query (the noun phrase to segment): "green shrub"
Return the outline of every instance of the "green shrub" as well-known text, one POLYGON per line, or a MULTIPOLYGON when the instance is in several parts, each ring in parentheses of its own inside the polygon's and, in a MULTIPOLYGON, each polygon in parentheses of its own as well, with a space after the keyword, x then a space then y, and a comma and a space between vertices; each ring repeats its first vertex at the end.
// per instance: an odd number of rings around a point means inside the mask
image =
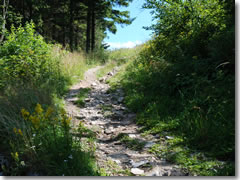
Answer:
POLYGON ((43 88, 47 89, 53 93, 61 94, 63 92, 62 89, 67 83, 69 81, 67 77, 64 77, 60 69, 59 60, 51 56, 52 49, 52 45, 48 44, 44 41, 43 37, 39 35, 35 32, 33 23, 27 23, 25 27, 21 27, 16 28, 12 26, 11 31, 6 37, 6 40, 0 48, 0 88, 2 92, 5 92, 12 88, 25 86, 26 87, 32 87, 43 88))
MULTIPOLYGON (((234 25, 229 25, 227 21, 231 18, 225 9, 225 2, 220 2, 216 0, 206 1, 199 1, 195 0, 189 1, 157 1, 155 0, 146 2, 145 7, 153 9, 154 17, 158 23, 150 27, 154 32, 153 39, 144 44, 139 56, 126 68, 125 73, 121 78, 121 84, 124 88, 126 92, 126 96, 125 101, 129 108, 138 113, 137 122, 143 126, 142 131, 150 132, 156 134, 162 135, 164 132, 176 136, 180 136, 184 141, 181 143, 194 151, 201 151, 208 156, 220 160, 229 161, 233 164, 235 157, 235 95, 235 73, 234 69, 235 65, 234 55, 234 25)), ((229 168, 226 164, 226 174, 234 174, 234 168, 229 168)), ((215 175, 221 174, 219 169, 215 175)))
POLYGON ((57 112, 53 107, 49 107, 45 111, 40 104, 37 104, 33 113, 29 113, 26 109, 22 109, 21 112, 24 123, 21 127, 16 126, 9 132, 11 148, 11 154, 13 162, 10 167, 5 167, 5 175, 26 175, 31 172, 40 175, 53 175, 57 176, 68 175, 98 175, 97 169, 93 157, 93 152, 84 152, 81 142, 81 139, 72 137, 71 131, 76 132, 79 134, 83 133, 81 129, 71 130, 71 119, 62 108, 61 113, 57 112))

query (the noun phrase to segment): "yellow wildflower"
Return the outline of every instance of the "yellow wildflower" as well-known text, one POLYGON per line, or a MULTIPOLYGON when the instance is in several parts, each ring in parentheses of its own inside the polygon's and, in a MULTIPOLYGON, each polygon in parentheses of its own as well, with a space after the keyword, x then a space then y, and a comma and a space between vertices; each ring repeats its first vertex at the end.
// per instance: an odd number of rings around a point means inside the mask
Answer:
POLYGON ((18 152, 15 153, 15 154, 16 159, 17 158, 19 157, 18 152))
POLYGON ((30 113, 23 108, 21 111, 22 117, 25 119, 27 119, 30 114, 30 113))
POLYGON ((18 129, 18 133, 22 136, 23 136, 23 134, 21 130, 22 129, 18 129))
POLYGON ((71 119, 73 118, 70 117, 66 120, 66 124, 69 125, 70 125, 71 119))
POLYGON ((40 125, 40 119, 38 117, 34 116, 31 115, 29 118, 36 129, 38 129, 40 125))
POLYGON ((19 161, 19 157, 18 152, 14 152, 16 153, 11 153, 11 155, 14 159, 15 161, 19 161))
POLYGON ((64 118, 62 120, 62 124, 68 126, 70 125, 70 122, 72 118, 70 116, 68 119, 64 118))
POLYGON ((40 104, 37 104, 35 108, 35 112, 39 114, 43 112, 43 110, 40 104))
POLYGON ((53 113, 54 109, 52 107, 48 107, 48 108, 45 115, 47 119, 47 117, 48 117, 53 113))
POLYGON ((15 128, 13 128, 14 133, 17 134, 17 129, 15 128))

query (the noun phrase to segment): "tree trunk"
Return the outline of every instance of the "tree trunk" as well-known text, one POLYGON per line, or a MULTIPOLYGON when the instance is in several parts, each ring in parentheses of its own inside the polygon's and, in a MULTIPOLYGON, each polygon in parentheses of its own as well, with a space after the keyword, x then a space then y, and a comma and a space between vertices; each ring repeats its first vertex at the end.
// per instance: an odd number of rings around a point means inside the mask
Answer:
POLYGON ((93 2, 92 11, 92 25, 91 32, 92 30, 91 35, 91 51, 93 52, 95 48, 95 13, 94 8, 95 10, 94 4, 93 2))
POLYGON ((66 33, 66 29, 64 25, 63 28, 63 38, 62 36, 63 40, 62 38, 63 47, 67 46, 66 45, 66 35, 65 37, 66 33))
POLYGON ((27 23, 26 22, 25 9, 25 2, 26 1, 22 0, 22 10, 23 20, 23 24, 27 23))
POLYGON ((91 26, 90 28, 91 24, 91 7, 90 3, 88 3, 87 16, 87 22, 86 37, 86 53, 89 53, 90 47, 90 36, 91 26))
POLYGON ((32 20, 33 16, 33 8, 32 1, 30 1, 29 4, 29 20, 32 20))
POLYGON ((10 0, 3 0, 3 20, 2 29, 2 33, 0 39, 0 43, 4 40, 4 36, 6 27, 6 24, 7 12, 9 1, 10 0))
POLYGON ((74 17, 73 8, 73 0, 70 0, 70 19, 69 23, 70 31, 69 37, 70 41, 70 48, 72 52, 73 50, 73 42, 74 34, 73 23, 74 19, 73 15, 74 17))

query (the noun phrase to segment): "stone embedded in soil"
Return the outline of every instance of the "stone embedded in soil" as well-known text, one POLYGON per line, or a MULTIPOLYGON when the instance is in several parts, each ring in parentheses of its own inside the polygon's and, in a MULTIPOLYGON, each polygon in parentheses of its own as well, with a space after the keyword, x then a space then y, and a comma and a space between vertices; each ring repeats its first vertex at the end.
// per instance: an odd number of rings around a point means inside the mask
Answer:
POLYGON ((96 86, 98 85, 94 82, 90 85, 92 86, 96 86))
POLYGON ((147 142, 144 147, 147 148, 153 147, 152 146, 156 143, 153 142, 147 142))
POLYGON ((83 101, 88 102, 92 101, 91 100, 90 98, 87 98, 83 101))
POLYGON ((74 98, 68 98, 67 101, 71 102, 75 102, 79 99, 76 97, 72 97, 74 98))
POLYGON ((136 135, 134 134, 129 134, 128 136, 131 138, 136 138, 136 135))
POLYGON ((118 100, 119 103, 123 102, 124 98, 125 97, 119 97, 118 100))
POLYGON ((145 164, 149 163, 149 161, 148 160, 138 161, 140 162, 135 162, 132 160, 130 160, 130 164, 131 163, 133 168, 137 168, 145 164))
POLYGON ((170 136, 166 136, 165 138, 171 140, 169 139, 174 139, 174 137, 170 136))
POLYGON ((113 72, 110 72, 106 75, 113 76, 113 72))
POLYGON ((138 168, 132 168, 131 171, 132 174, 137 175, 143 175, 144 174, 144 170, 142 170, 138 168))

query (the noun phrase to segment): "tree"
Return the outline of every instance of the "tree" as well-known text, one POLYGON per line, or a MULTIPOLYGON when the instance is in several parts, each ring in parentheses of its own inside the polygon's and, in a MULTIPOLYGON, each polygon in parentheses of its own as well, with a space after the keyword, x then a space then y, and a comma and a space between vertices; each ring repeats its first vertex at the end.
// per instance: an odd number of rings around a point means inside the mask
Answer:
POLYGON ((2 33, 1 31, 0 43, 3 41, 6 28, 6 20, 8 11, 9 1, 10 0, 3 0, 2 15, 2 25, 1 29, 2 33))
POLYGON ((88 11, 87 16, 87 29, 86 34, 87 38, 86 43, 86 52, 88 53, 91 47, 91 51, 94 51, 95 47, 96 40, 95 39, 96 29, 96 25, 102 27, 103 31, 109 30, 110 32, 115 33, 116 33, 116 28, 115 23, 122 24, 131 24, 134 19, 131 19, 128 11, 122 11, 114 9, 114 7, 118 6, 119 7, 127 7, 132 0, 111 0, 107 1, 101 0, 89 0, 91 1, 87 1, 87 7, 88 11))

